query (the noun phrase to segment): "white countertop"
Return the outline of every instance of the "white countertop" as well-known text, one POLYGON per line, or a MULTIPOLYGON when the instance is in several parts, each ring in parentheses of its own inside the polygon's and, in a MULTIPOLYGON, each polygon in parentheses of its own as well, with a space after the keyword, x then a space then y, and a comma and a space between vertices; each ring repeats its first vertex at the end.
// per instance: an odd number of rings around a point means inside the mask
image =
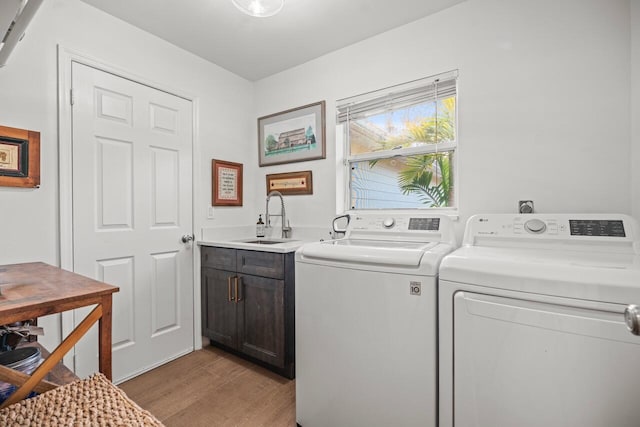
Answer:
MULTIPOLYGON (((203 246, 212 246, 238 249, 262 251, 266 252, 285 253, 295 252, 302 245, 309 242, 318 241, 322 238, 326 239, 331 238, 324 227, 302 227, 294 228, 293 233, 293 237, 289 239, 281 239, 274 236, 267 236, 263 238, 255 238, 255 227, 226 227, 224 228, 208 228, 202 230, 202 238, 197 241, 197 244, 203 246), (256 240, 273 241, 277 241, 277 244, 261 244, 246 242, 256 240)), ((266 232, 274 233, 273 228, 266 232)), ((277 235, 279 238, 279 230, 275 230, 277 235)))
POLYGON ((278 244, 262 244, 246 242, 241 240, 262 240, 269 241, 274 239, 268 239, 262 238, 258 239, 254 237, 247 237, 234 240, 203 240, 196 242, 202 246, 211 246, 249 250, 254 250, 266 252, 285 253, 293 252, 295 251, 306 242, 301 240, 296 240, 292 239, 284 240, 278 239, 278 244))

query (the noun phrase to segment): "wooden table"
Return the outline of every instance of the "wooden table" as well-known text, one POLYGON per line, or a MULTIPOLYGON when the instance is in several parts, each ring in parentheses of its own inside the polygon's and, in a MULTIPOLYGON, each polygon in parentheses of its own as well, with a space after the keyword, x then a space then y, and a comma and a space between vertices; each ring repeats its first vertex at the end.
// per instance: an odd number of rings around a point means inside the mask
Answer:
POLYGON ((26 263, 24 264, 0 265, 0 325, 6 324, 92 305, 97 305, 87 316, 40 365, 30 376, 0 365, 0 379, 21 386, 0 407, 0 409, 27 397, 32 390, 39 391, 50 389, 56 386, 43 380, 47 374, 79 340, 95 322, 99 321, 99 371, 112 380, 111 337, 112 311, 112 294, 120 288, 42 263, 26 263))

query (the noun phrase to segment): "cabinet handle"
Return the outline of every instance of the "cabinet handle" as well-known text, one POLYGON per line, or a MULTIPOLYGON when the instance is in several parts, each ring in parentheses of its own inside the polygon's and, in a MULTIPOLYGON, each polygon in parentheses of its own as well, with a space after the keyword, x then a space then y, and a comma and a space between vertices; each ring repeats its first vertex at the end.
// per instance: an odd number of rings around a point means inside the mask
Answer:
POLYGON ((228 278, 228 301, 230 302, 234 300, 234 297, 232 297, 231 292, 231 281, 232 277, 230 275, 228 278))
POLYGON ((235 280, 235 287, 236 305, 242 299, 240 295, 239 294, 239 279, 236 275, 235 280))

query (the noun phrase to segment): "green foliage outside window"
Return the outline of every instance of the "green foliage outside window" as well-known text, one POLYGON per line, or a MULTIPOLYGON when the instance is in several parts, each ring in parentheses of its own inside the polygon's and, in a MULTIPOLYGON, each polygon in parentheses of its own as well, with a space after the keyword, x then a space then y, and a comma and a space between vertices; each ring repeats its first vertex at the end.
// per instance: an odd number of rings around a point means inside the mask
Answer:
MULTIPOLYGON (((427 204, 433 207, 446 207, 451 205, 453 189, 452 183, 451 156, 450 152, 441 152, 408 157, 405 166, 398 174, 398 184, 403 194, 416 194, 423 204, 427 204)), ((441 101, 439 110, 433 116, 425 118, 416 123, 405 122, 407 132, 403 135, 392 137, 379 142, 382 150, 411 147, 417 144, 436 144, 444 142, 455 141, 455 98, 451 97, 441 101)), ((378 162, 374 161, 369 162, 371 169, 378 162)))

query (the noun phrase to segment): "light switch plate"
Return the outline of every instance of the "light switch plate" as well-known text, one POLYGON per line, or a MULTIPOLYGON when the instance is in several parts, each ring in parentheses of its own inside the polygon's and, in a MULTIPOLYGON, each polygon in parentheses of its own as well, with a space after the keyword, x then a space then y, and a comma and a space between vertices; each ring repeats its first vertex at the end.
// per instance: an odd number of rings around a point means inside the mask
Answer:
POLYGON ((214 207, 209 205, 207 213, 207 218, 210 219, 214 219, 214 207))

